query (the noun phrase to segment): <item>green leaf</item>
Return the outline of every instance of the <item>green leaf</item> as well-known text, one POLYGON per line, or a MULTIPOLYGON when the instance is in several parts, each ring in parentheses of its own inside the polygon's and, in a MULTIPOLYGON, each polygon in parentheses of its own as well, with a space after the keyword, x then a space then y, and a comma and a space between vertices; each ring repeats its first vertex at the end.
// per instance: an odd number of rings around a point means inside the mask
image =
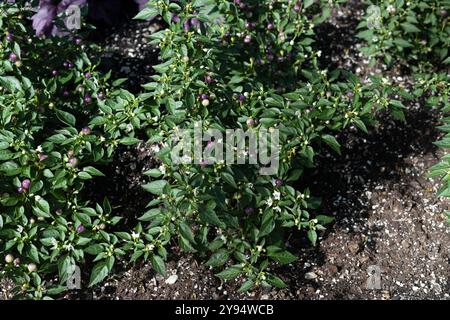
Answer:
POLYGON ((157 178, 161 176, 162 174, 160 170, 156 169, 153 169, 149 170, 145 172, 144 171, 144 175, 151 176, 149 177, 157 178))
POLYGON ((401 25, 404 30, 409 33, 417 33, 421 30, 414 25, 410 23, 406 22, 404 23, 401 24, 401 25))
POLYGON ((91 223, 91 217, 86 214, 81 212, 77 212, 76 211, 75 216, 83 225, 90 225, 91 223))
POLYGON ((131 137, 125 137, 120 140, 120 142, 121 144, 126 145, 134 145, 140 142, 140 139, 135 138, 131 137))
POLYGON ((412 44, 409 42, 403 39, 399 38, 392 41, 398 46, 406 48, 407 47, 412 47, 412 44))
POLYGON ((216 274, 216 276, 222 279, 226 280, 230 280, 235 278, 240 274, 242 273, 242 267, 232 266, 228 268, 219 273, 216 274))
POLYGON ((92 255, 97 255, 102 252, 104 251, 104 247, 100 244, 95 244, 88 247, 89 248, 84 249, 85 252, 92 255))
POLYGON ((35 245, 31 244, 29 247, 28 252, 28 256, 33 262, 38 263, 39 263, 39 255, 38 250, 35 245))
POLYGON ((322 137, 323 141, 324 141, 334 150, 339 154, 341 154, 340 144, 339 144, 334 136, 328 135, 323 135, 322 137))
POLYGON ((315 230, 310 229, 307 234, 308 238, 311 242, 313 246, 315 246, 317 241, 317 234, 315 230))
POLYGON ((146 7, 136 15, 133 19, 138 20, 150 20, 157 16, 159 14, 159 10, 157 8, 151 7, 146 7))
POLYGON ((225 181, 228 184, 233 187, 237 189, 237 185, 233 177, 230 173, 224 172, 223 173, 222 171, 221 176, 225 181))
POLYGON ((194 236, 194 235, 191 229, 187 224, 186 222, 182 221, 179 223, 179 227, 181 235, 192 243, 195 243, 194 236))
POLYGON ((144 189, 149 192, 157 195, 161 195, 162 194, 165 187, 169 183, 165 180, 158 180, 149 183, 143 186, 144 189))
POLYGON ((154 255, 151 256, 151 261, 153 269, 157 272, 164 276, 166 276, 166 273, 165 264, 163 260, 160 256, 154 254, 154 255))
POLYGON ((246 281, 242 284, 242 285, 238 290, 237 292, 242 293, 247 291, 251 289, 254 285, 254 281, 250 279, 246 281))
POLYGON ((16 77, 10 76, 1 76, 0 79, 0 83, 3 87, 7 88, 10 92, 22 91, 22 87, 21 83, 16 77))
POLYGON ((83 171, 88 173, 89 174, 93 176, 104 176, 104 174, 102 172, 95 168, 91 166, 90 166, 83 168, 83 171))
POLYGON ((40 209, 44 212, 48 214, 50 214, 50 208, 49 204, 46 200, 42 199, 40 199, 37 204, 39 209, 40 209))
POLYGON ((332 217, 324 215, 319 215, 314 218, 317 219, 320 223, 325 225, 326 224, 332 223, 335 219, 332 217))
POLYGON ((157 208, 153 208, 148 211, 137 220, 148 222, 149 221, 151 221, 161 213, 161 209, 157 208))
POLYGON ((76 122, 76 118, 70 113, 60 110, 56 110, 56 115, 59 120, 64 123, 73 127, 75 126, 76 122))
POLYGON ((83 180, 87 180, 92 179, 92 177, 89 173, 85 172, 79 172, 78 175, 79 178, 83 180))
POLYGON ((212 209, 208 208, 200 207, 199 212, 200 210, 200 217, 202 220, 203 221, 220 227, 224 227, 224 223, 221 221, 217 215, 212 209))
POLYGON ((282 289, 287 287, 287 286, 283 280, 278 277, 273 275, 269 275, 267 278, 267 282, 272 285, 278 288, 282 289))
POLYGON ((289 252, 287 251, 274 251, 276 252, 269 253, 268 256, 281 264, 288 264, 293 262, 297 260, 298 258, 289 252))
POLYGON ((104 261, 97 263, 94 267, 92 271, 89 283, 89 285, 87 286, 91 287, 100 282, 104 280, 107 276, 109 272, 108 271, 108 267, 104 261))
POLYGON ((357 127, 361 130, 366 133, 368 133, 367 127, 366 126, 362 120, 358 119, 352 119, 352 121, 356 126, 357 127))
POLYGON ((229 258, 229 254, 227 251, 223 250, 221 250, 221 251, 214 253, 209 259, 206 263, 207 266, 216 267, 222 266, 223 265, 227 262, 229 258))
POLYGON ((73 259, 68 255, 64 256, 58 260, 58 268, 59 276, 61 283, 62 283, 66 282, 69 277, 72 273, 75 267, 73 259))
POLYGON ((311 6, 314 2, 314 0, 305 0, 304 3, 304 7, 305 9, 311 6))

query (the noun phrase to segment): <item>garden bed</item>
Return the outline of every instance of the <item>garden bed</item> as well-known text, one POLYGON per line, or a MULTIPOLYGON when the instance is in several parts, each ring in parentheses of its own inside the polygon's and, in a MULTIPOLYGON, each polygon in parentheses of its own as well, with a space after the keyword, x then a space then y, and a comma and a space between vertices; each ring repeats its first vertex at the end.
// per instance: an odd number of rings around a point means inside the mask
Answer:
MULTIPOLYGON (((407 123, 396 121, 387 115, 380 117, 378 127, 369 134, 348 130, 338 138, 343 147, 342 155, 331 153, 318 156, 317 170, 310 173, 302 183, 306 186, 312 186, 312 193, 322 198, 324 202, 320 212, 336 217, 336 223, 321 240, 317 248, 308 248, 307 238, 297 238, 291 241, 291 251, 301 259, 290 266, 276 270, 276 274, 288 283, 289 288, 281 290, 259 290, 246 294, 237 294, 238 282, 224 282, 216 278, 213 270, 201 265, 193 255, 184 254, 175 246, 168 263, 168 276, 155 275, 150 264, 142 264, 117 274, 96 290, 83 291, 79 297, 101 299, 336 299, 450 299, 450 267, 450 231, 441 213, 448 208, 447 202, 438 200, 435 195, 440 181, 427 179, 428 169, 438 161, 442 153, 433 143, 440 136, 436 128, 440 114, 422 105, 411 106, 406 116, 407 123), (382 268, 382 290, 367 290, 368 268, 373 264, 382 268)), ((357 22, 364 13, 364 8, 359 1, 351 1, 338 11, 334 12, 329 24, 320 27, 318 31, 323 41, 324 63, 350 69, 363 79, 372 74, 382 72, 383 66, 371 67, 358 50, 360 43, 354 38, 357 22)), ((112 194, 127 212, 142 213, 142 204, 146 203, 146 194, 139 189, 145 178, 142 173, 153 165, 147 146, 140 145, 120 154, 115 163, 115 184, 121 191, 112 194)), ((388 76, 391 81, 406 87, 412 85, 409 78, 397 70, 388 76)), ((126 25, 118 34, 134 39, 135 23, 130 26, 126 25)), ((126 56, 129 52, 126 45, 116 46, 109 43, 109 47, 115 47, 126 56)), ((132 83, 139 82, 138 72, 122 75, 132 77, 132 83)), ((139 53, 142 61, 148 61, 150 50, 139 53)), ((134 43, 114 34, 109 39, 120 39, 121 43, 134 43)), ((131 63, 139 68, 143 63, 131 63)), ((118 59, 117 64, 128 59, 118 59)), ((150 28, 158 29, 158 23, 150 28)), ((140 27, 146 29, 146 25, 141 23, 140 27)), ((137 31, 138 36, 145 31, 137 31)))
MULTIPOLYGON (((405 112, 406 122, 396 120, 387 112, 378 113, 376 126, 365 133, 351 126, 336 136, 341 146, 341 155, 324 149, 318 152, 315 167, 306 172, 295 185, 300 190, 309 187, 312 194, 322 199, 322 205, 315 213, 334 217, 335 221, 319 236, 317 245, 313 247, 304 233, 292 233, 286 242, 289 251, 300 258, 296 262, 269 270, 288 285, 283 289, 268 289, 256 288, 245 293, 237 292, 244 278, 240 276, 235 280, 222 280, 216 277, 217 269, 205 266, 196 255, 183 252, 179 246, 171 242, 166 266, 167 276, 156 274, 151 264, 141 261, 116 265, 105 281, 93 287, 65 292, 57 298, 83 299, 332 299, 450 299, 450 229, 443 214, 448 208, 448 202, 435 196, 442 184, 439 179, 428 179, 429 170, 445 154, 432 143, 442 136, 437 129, 442 115, 438 110, 425 106, 425 101, 406 103, 408 108, 405 112), (366 289, 369 266, 378 266, 381 270, 381 289, 366 289)), ((150 180, 145 172, 160 165, 155 156, 154 144, 142 142, 133 146, 122 146, 117 149, 111 163, 98 167, 105 175, 88 182, 82 194, 95 202, 108 198, 116 214, 124 218, 120 223, 121 227, 132 229, 153 197, 141 187, 150 180)), ((354 72, 364 84, 370 75, 382 74, 392 83, 404 88, 412 88, 413 78, 398 67, 387 71, 382 63, 369 67, 369 60, 359 52, 362 42, 355 37, 357 25, 366 8, 359 1, 352 0, 333 11, 330 20, 316 29, 320 41, 318 45, 322 52, 321 63, 332 69, 338 67, 354 72)), ((159 19, 151 22, 128 22, 112 29, 107 28, 99 31, 98 37, 103 48, 102 70, 112 70, 113 78, 129 77, 125 87, 136 94, 153 73, 152 66, 159 63, 157 50, 147 43, 148 36, 162 27, 163 22, 159 19)), ((0 285, 4 299, 10 298, 11 285, 4 280, 0 285)), ((82 270, 84 285, 89 281, 91 266, 82 270)))

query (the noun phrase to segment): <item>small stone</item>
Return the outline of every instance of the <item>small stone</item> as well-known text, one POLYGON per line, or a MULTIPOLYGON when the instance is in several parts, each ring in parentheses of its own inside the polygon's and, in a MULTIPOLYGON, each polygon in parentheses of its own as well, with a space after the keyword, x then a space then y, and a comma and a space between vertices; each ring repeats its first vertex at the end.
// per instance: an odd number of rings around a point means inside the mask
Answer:
POLYGON ((350 244, 349 242, 348 248, 351 253, 355 255, 359 250, 359 244, 356 242, 351 242, 350 244))
POLYGON ((410 246, 409 242, 405 239, 405 241, 404 239, 401 243, 401 246, 405 248, 409 248, 410 246))
POLYGON ((170 277, 166 279, 165 283, 171 285, 175 284, 178 279, 178 276, 176 275, 171 275, 170 277))
POLYGON ((305 279, 310 280, 316 279, 318 277, 317 274, 316 274, 313 272, 309 272, 305 274, 305 279))
POLYGON ((330 265, 329 268, 330 273, 332 274, 336 274, 338 271, 338 267, 334 265, 330 265))

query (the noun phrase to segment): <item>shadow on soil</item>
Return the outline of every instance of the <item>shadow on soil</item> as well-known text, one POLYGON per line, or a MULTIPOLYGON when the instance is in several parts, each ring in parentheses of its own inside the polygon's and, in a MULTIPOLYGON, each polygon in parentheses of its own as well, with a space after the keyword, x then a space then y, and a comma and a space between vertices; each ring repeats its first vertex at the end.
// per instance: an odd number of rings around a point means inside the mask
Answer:
MULTIPOLYGON (((424 108, 419 110, 409 110, 406 114, 406 123, 392 120, 389 115, 384 115, 379 119, 380 125, 376 128, 369 129, 369 134, 365 134, 359 131, 349 130, 339 135, 338 139, 342 147, 342 155, 327 153, 322 153, 317 156, 315 169, 307 171, 296 187, 301 190, 309 186, 312 194, 322 198, 322 205, 316 213, 335 216, 335 222, 322 236, 323 240, 331 233, 344 229, 350 234, 356 235, 370 231, 374 239, 364 247, 373 253, 376 249, 377 235, 383 230, 375 225, 368 230, 358 228, 369 217, 369 209, 367 205, 370 202, 366 194, 368 186, 395 184, 406 175, 401 169, 409 165, 404 161, 410 156, 415 155, 436 154, 437 149, 433 142, 437 140, 439 134, 435 128, 437 121, 437 113, 429 109, 424 108)), ((303 267, 305 263, 311 263, 320 266, 327 262, 327 257, 321 251, 320 246, 312 249, 305 237, 291 240, 291 251, 300 255, 300 261, 294 265, 303 267)), ((284 279, 288 282, 295 281, 296 285, 290 287, 297 288, 304 285, 309 285, 317 289, 317 282, 304 279, 309 268, 298 268, 292 269, 287 267, 279 274, 285 274, 284 279)), ((361 245, 358 250, 364 250, 361 245)))

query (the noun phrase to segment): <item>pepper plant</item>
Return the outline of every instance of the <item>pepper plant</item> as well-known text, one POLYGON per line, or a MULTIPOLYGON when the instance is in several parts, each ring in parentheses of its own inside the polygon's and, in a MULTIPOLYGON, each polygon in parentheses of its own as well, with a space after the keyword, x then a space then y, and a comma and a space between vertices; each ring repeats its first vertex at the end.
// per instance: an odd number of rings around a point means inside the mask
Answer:
MULTIPOLYGON (((139 96, 159 120, 146 129, 151 141, 162 146, 159 155, 162 165, 146 173, 154 179, 143 187, 157 197, 149 203, 149 209, 140 219, 143 223, 133 240, 129 239, 130 246, 135 245, 134 256, 148 254, 156 270, 162 271, 167 245, 173 237, 184 250, 206 256, 206 265, 219 269, 218 276, 227 280, 239 277, 245 279, 239 291, 245 291, 256 285, 284 287, 284 282, 270 271, 274 266, 294 262, 296 255, 286 249, 286 239, 295 233, 307 236, 313 245, 317 243, 318 234, 325 229, 324 225, 332 221, 331 217, 313 215, 319 201, 307 189, 298 190, 295 182, 302 177, 304 170, 313 166, 316 151, 326 145, 339 152, 340 146, 333 133, 352 125, 366 131, 366 125, 373 123, 375 111, 389 107, 401 118, 403 106, 401 101, 391 99, 394 88, 384 85, 387 79, 377 78, 363 84, 354 76, 342 70, 327 70, 317 62, 321 52, 315 49, 314 27, 326 19, 330 11, 330 2, 296 1, 202 1, 151 1, 137 17, 144 20, 160 14, 169 27, 151 35, 152 43, 159 47, 162 63, 153 67, 157 73, 143 88, 147 91, 139 96), (205 130, 213 128, 223 133, 228 128, 250 129, 259 132, 264 129, 280 131, 279 170, 274 176, 260 175, 258 165, 229 165, 221 161, 209 163, 202 159, 196 164, 174 162, 171 155, 179 131, 193 128, 200 122, 205 130)), ((208 145, 219 142, 211 140, 208 145)))
MULTIPOLYGON (((242 292, 257 286, 285 287, 285 283, 272 270, 277 267, 297 260, 288 240, 294 236, 307 237, 314 246, 332 217, 316 214, 314 210, 321 203, 309 190, 297 187, 304 171, 314 166, 315 153, 331 148, 340 153, 340 146, 334 134, 352 125, 364 131, 375 122, 375 112, 389 108, 398 118, 403 118, 402 91, 397 90, 380 76, 364 83, 345 70, 329 70, 319 62, 314 29, 327 19, 333 6, 342 1, 242 0, 211 0, 177 1, 150 1, 136 18, 148 20, 160 14, 167 26, 152 35, 150 41, 160 49, 160 64, 154 66, 155 73, 137 97, 120 87, 123 81, 110 79, 110 73, 100 73, 92 50, 79 34, 65 34, 63 38, 33 36, 29 19, 34 13, 21 1, 0 4, 0 25, 2 40, 0 51, 1 116, 0 121, 0 275, 15 281, 17 297, 42 298, 65 291, 65 283, 77 265, 92 266, 89 285, 97 285, 111 272, 117 262, 149 260, 156 271, 164 275, 170 246, 176 243, 185 251, 194 252, 223 279, 240 278, 242 292), (142 187, 152 193, 148 207, 131 230, 121 224, 121 218, 106 198, 100 205, 86 198, 85 181, 101 175, 99 168, 110 160, 118 145, 136 144, 144 134, 157 152, 160 166, 147 171, 150 182, 142 187), (279 168, 271 175, 261 174, 262 164, 229 164, 224 161, 211 162, 198 158, 198 164, 173 161, 172 153, 181 130, 198 130, 198 123, 203 130, 212 129, 224 134, 227 128, 280 133, 277 154, 279 168)), ((199 143, 212 148, 221 141, 211 140, 199 143)))
MULTIPOLYGON (((85 253, 95 254, 102 275, 114 265, 114 258, 109 253, 115 250, 121 256, 121 249, 112 249, 118 239, 108 231, 120 221, 120 217, 113 216, 108 199, 100 205, 80 197, 86 181, 103 174, 94 166, 109 161, 118 144, 132 144, 139 140, 132 136, 145 116, 134 96, 109 81, 109 74, 101 75, 96 70, 96 64, 88 59, 87 49, 78 37, 40 39, 33 36, 28 21, 32 11, 26 6, 1 2, 0 7, 0 87, 0 205, 0 276, 10 278, 16 283, 16 295, 32 298, 39 298, 58 293, 65 288, 64 284, 76 265, 86 262, 85 253), (56 272, 59 276, 57 282, 48 282, 56 272)), ((91 284, 100 281, 99 274, 93 274, 91 284)))
POLYGON ((366 2, 368 6, 367 12, 358 27, 362 31, 357 35, 368 43, 361 51, 371 58, 373 63, 381 58, 390 66, 400 63, 407 67, 416 69, 421 72, 441 64, 442 65, 449 64, 450 28, 449 19, 450 1, 446 0, 416 1, 400 0, 372 0, 366 2))

